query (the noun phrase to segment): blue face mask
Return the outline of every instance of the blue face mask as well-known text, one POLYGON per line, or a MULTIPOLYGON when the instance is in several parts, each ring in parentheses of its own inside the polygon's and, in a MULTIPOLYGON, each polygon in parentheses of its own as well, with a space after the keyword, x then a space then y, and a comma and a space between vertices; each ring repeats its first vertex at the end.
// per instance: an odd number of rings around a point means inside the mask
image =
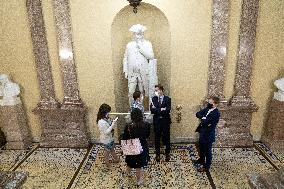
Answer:
POLYGON ((109 113, 106 113, 105 116, 105 118, 109 118, 109 113))

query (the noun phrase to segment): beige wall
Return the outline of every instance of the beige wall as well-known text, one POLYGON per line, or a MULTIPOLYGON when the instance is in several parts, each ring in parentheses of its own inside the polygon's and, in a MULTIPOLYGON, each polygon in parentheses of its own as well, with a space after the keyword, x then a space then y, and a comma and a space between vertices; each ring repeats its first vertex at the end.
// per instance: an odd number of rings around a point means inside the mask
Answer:
POLYGON ((32 48, 31 35, 29 29, 27 17, 27 13, 25 5, 25 0, 10 0, 8 1, 1 1, 0 9, 1 15, 1 23, 0 28, 1 33, 0 50, 0 73, 4 73, 9 74, 14 81, 20 84, 21 88, 21 96, 28 115, 28 120, 31 127, 32 134, 35 141, 38 141, 41 131, 41 129, 38 118, 32 112, 36 105, 39 101, 39 87, 37 79, 36 70, 33 55, 32 48))
MULTIPOLYGON (((166 0, 144 0, 143 2, 152 4, 163 12, 169 23, 171 37, 170 58, 171 56, 170 71, 171 75, 169 89, 173 103, 173 110, 178 103, 183 106, 183 119, 180 124, 172 123, 172 136, 178 139, 195 137, 194 131, 197 124, 195 113, 202 99, 206 96, 207 88, 211 26, 211 1, 187 0, 166 0)), ((111 37, 111 27, 116 14, 127 5, 128 1, 120 0, 70 0, 75 54, 81 97, 89 108, 88 125, 94 138, 98 138, 98 131, 94 123, 95 115, 100 104, 105 102, 115 108, 115 78, 113 66, 111 37)), ((39 89, 36 74, 35 64, 33 60, 31 39, 29 31, 25 4, 25 0, 1 1, 1 20, 0 73, 10 73, 12 78, 22 86, 22 95, 28 115, 30 126, 35 140, 39 140, 40 132, 40 123, 32 111, 39 99, 39 89)), ((280 41, 284 25, 279 23, 281 17, 283 18, 283 2, 279 0, 264 1, 260 2, 260 12, 258 24, 254 67, 252 85, 252 98, 261 108, 253 117, 252 133, 255 140, 259 139, 263 128, 269 101, 272 93, 275 89, 272 84, 275 79, 279 77, 281 69, 283 74, 284 64, 279 60, 283 60, 283 50, 280 51, 280 41)), ((241 0, 231 1, 230 20, 229 46, 226 67, 226 74, 225 95, 228 100, 231 96, 233 91, 234 75, 236 64, 241 0)), ((63 96, 57 51, 57 46, 52 7, 52 0, 44 0, 43 4, 44 18, 46 26, 49 49, 57 96, 62 102, 63 96)))
POLYGON ((262 133, 265 123, 267 119, 267 114, 270 102, 273 96, 273 92, 277 90, 273 83, 277 78, 284 77, 284 45, 283 47, 284 39, 284 0, 278 0, 268 1, 262 0, 260 2, 259 17, 256 40, 256 46, 254 58, 254 64, 252 84, 251 90, 252 96, 259 108, 258 112, 254 114, 251 130, 255 140, 259 139, 262 133))

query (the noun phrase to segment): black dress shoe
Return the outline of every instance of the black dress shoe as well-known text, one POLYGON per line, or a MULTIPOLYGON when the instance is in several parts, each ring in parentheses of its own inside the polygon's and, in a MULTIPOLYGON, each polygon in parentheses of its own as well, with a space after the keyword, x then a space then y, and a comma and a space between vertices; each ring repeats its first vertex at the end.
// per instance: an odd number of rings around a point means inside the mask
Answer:
POLYGON ((160 156, 156 156, 155 158, 157 162, 160 162, 160 156))
POLYGON ((166 154, 166 159, 165 157, 166 162, 169 162, 170 160, 170 154, 166 154))

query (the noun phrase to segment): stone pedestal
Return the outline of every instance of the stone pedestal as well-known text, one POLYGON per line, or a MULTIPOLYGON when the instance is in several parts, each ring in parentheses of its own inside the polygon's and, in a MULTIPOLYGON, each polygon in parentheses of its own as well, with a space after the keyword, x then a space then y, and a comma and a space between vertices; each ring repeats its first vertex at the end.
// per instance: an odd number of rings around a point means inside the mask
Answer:
POLYGON ((250 132, 250 129, 252 117, 252 113, 256 111, 256 107, 244 107, 240 106, 238 107, 232 106, 228 106, 226 107, 220 108, 221 114, 221 118, 216 129, 216 139, 215 146, 218 147, 246 147, 253 146, 253 138, 250 132))
POLYGON ((87 111, 85 107, 78 107, 68 106, 70 107, 51 109, 46 109, 36 108, 34 112, 39 115, 42 127, 42 134, 41 138, 40 145, 44 147, 76 147, 74 148, 88 147, 89 143, 89 137, 87 133, 85 117, 87 111))
POLYGON ((284 187, 284 167, 282 167, 278 172, 267 174, 252 174, 248 175, 249 183, 250 187, 253 189, 283 189, 284 187))
POLYGON ((23 149, 31 145, 32 141, 31 135, 28 126, 25 112, 24 111, 22 104, 21 103, 13 106, 0 106, 0 110, 1 130, 3 131, 6 138, 7 143, 6 145, 6 149, 23 149))
POLYGON ((22 186, 26 180, 28 176, 28 174, 24 172, 5 171, 4 171, 0 171, 0 188, 3 189, 18 189, 22 188, 22 186))
POLYGON ((282 150, 284 151, 284 101, 280 101, 273 99, 271 103, 270 108, 268 114, 268 121, 267 121, 265 130, 261 140, 270 148, 273 150, 273 149, 282 150))

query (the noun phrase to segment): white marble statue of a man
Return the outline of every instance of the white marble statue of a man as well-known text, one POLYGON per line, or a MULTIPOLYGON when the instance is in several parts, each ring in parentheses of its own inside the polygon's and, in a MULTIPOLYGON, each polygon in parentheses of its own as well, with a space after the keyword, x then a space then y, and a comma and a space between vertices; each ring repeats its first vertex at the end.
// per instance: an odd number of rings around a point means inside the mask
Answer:
POLYGON ((275 92, 274 95, 274 99, 281 101, 284 101, 284 76, 283 78, 279 79, 274 82, 274 85, 278 88, 278 92, 275 92))
POLYGON ((18 96, 20 93, 20 89, 19 85, 10 81, 8 76, 5 74, 1 74, 0 77, 0 105, 3 106, 12 106, 21 103, 20 99, 18 96))
POLYGON ((129 31, 133 32, 133 40, 127 44, 124 56, 123 63, 123 72, 128 80, 128 89, 129 105, 131 106, 133 100, 132 96, 136 89, 137 84, 138 85, 139 91, 146 96, 149 96, 149 67, 148 62, 154 59, 154 53, 152 47, 152 45, 150 41, 144 39, 144 33, 147 28, 141 24, 137 24, 130 27, 129 31))

